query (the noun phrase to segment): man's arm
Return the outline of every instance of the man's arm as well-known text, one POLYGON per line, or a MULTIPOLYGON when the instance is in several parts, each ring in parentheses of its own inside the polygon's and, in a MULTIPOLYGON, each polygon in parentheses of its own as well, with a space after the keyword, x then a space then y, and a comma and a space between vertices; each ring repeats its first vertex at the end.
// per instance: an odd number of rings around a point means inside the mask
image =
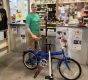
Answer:
POLYGON ((38 40, 39 38, 31 32, 29 25, 30 24, 26 24, 27 30, 28 32, 34 40, 38 40))
POLYGON ((33 34, 30 29, 29 26, 29 24, 26 24, 27 29, 28 33, 32 36, 33 34))
POLYGON ((29 34, 32 36, 33 34, 30 29, 31 20, 30 15, 27 15, 26 20, 26 26, 29 34))

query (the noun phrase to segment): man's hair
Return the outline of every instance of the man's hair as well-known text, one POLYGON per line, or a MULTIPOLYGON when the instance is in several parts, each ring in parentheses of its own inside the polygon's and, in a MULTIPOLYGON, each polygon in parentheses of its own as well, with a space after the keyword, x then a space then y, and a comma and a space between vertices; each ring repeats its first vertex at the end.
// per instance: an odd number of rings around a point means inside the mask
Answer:
POLYGON ((36 5, 36 3, 32 3, 31 6, 31 7, 35 5, 36 5))

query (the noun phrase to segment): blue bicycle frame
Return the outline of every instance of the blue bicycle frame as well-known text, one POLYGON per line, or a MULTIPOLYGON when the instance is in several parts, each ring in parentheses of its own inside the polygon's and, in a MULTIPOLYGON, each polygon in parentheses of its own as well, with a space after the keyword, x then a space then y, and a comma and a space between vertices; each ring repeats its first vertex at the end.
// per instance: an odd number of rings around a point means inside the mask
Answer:
MULTIPOLYGON (((33 50, 29 50, 25 51, 23 55, 29 52, 32 52, 37 58, 37 63, 39 63, 41 59, 45 58, 47 60, 49 56, 49 54, 47 53, 43 53, 42 50, 38 50, 40 51, 37 53, 33 50)), ((66 59, 71 57, 67 56, 65 56, 63 48, 62 51, 51 52, 51 56, 58 55, 63 55, 63 58, 60 59, 57 65, 57 69, 58 67, 58 66, 62 60, 64 60, 64 64, 65 63, 67 68, 68 68, 69 71, 70 69, 70 68, 67 63, 66 59)))

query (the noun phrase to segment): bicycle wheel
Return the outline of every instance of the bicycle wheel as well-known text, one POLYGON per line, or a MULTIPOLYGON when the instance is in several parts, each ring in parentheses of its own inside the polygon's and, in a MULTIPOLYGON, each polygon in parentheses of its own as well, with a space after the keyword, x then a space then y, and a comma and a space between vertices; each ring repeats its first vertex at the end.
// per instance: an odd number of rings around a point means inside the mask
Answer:
POLYGON ((31 52, 29 52, 23 55, 23 62, 26 67, 31 70, 36 69, 38 65, 37 62, 37 57, 31 52))
POLYGON ((75 80, 79 78, 81 74, 82 70, 81 71, 81 67, 78 62, 73 59, 68 58, 66 61, 70 69, 71 70, 68 69, 66 65, 64 60, 61 61, 58 67, 59 67, 59 71, 62 77, 66 79, 67 80, 75 80))

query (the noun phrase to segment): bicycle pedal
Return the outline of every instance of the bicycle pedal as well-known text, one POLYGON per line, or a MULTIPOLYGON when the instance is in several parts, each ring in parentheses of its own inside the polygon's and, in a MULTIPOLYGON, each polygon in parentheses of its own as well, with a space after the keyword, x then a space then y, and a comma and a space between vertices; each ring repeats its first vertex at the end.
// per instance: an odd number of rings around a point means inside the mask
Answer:
POLYGON ((54 79, 49 76, 45 76, 45 79, 54 80, 54 79))

